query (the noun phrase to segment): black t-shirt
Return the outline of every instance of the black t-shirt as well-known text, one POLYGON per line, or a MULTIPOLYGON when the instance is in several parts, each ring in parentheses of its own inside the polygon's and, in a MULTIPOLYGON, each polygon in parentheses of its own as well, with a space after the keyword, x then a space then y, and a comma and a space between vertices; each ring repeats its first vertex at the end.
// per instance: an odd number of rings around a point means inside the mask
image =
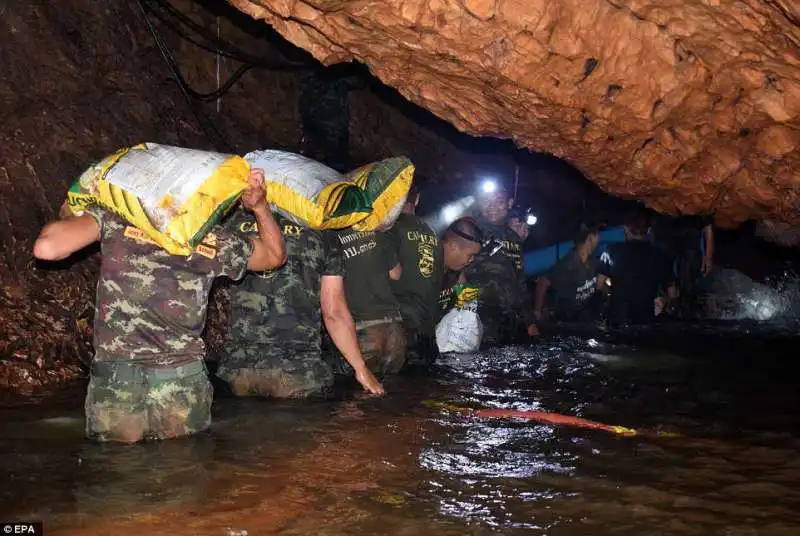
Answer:
POLYGON ((400 317, 399 309, 390 285, 389 272, 399 262, 384 232, 358 232, 351 229, 336 232, 344 260, 345 270, 345 286, 346 298, 355 322, 379 320, 388 317, 400 317))
POLYGON ((669 257, 657 247, 645 241, 636 240, 609 245, 608 251, 601 256, 600 272, 611 279, 611 283, 610 316, 628 321, 641 321, 653 318, 654 300, 659 294, 673 283, 674 277, 672 263, 669 257))
POLYGON ((558 317, 575 313, 593 297, 597 291, 598 265, 598 259, 590 254, 586 264, 582 263, 575 249, 553 266, 546 276, 550 282, 550 288, 555 296, 553 307, 558 317))
POLYGON ((407 328, 427 333, 434 333, 438 305, 437 303, 442 281, 444 263, 442 247, 437 236, 422 219, 412 214, 402 213, 391 230, 385 234, 402 267, 402 275, 399 281, 391 281, 391 286, 398 303, 403 319, 403 323, 407 328))

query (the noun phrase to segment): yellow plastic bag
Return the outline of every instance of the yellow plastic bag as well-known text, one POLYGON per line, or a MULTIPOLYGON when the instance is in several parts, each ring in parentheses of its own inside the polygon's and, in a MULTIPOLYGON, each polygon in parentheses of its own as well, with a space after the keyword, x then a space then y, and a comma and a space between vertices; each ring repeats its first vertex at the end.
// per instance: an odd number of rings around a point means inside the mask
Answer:
POLYGON ((242 157, 218 153, 149 143, 145 143, 123 149, 93 165, 73 184, 68 193, 68 206, 73 214, 79 214, 85 207, 96 204, 116 214, 145 233, 151 239, 168 252, 177 255, 190 255, 213 225, 217 223, 235 203, 248 184, 249 165, 242 157))
POLYGON ((267 201, 275 211, 299 225, 314 229, 341 229, 350 227, 368 217, 372 211, 368 195, 356 184, 334 170, 316 161, 295 153, 276 150, 262 150, 249 153, 244 157, 252 167, 264 170, 267 194, 267 201))
POLYGON ((353 226, 355 231, 368 231, 385 230, 391 227, 397 219, 407 198, 413 179, 415 169, 413 164, 407 157, 393 157, 363 166, 348 173, 347 177, 365 191, 372 205, 372 213, 364 219, 353 226))

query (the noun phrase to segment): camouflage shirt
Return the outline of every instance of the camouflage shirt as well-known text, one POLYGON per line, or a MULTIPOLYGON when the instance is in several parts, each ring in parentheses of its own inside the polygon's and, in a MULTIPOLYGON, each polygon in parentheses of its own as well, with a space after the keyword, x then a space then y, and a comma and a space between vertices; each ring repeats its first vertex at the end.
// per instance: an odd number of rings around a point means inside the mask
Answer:
POLYGON ((518 235, 505 225, 497 226, 478 220, 486 241, 480 252, 465 270, 466 279, 469 283, 480 287, 480 302, 483 311, 490 315, 492 310, 506 314, 513 311, 528 324, 534 323, 532 300, 524 276, 521 244, 518 235))
MULTIPOLYGON (((304 228, 276 214, 275 219, 282 232, 286 246, 288 261, 279 269, 258 273, 250 273, 240 282, 231 287, 230 337, 226 354, 269 355, 299 355, 313 353, 319 355, 321 344, 321 281, 324 276, 343 276, 342 254, 334 234, 304 228)), ((226 228, 243 236, 257 234, 257 224, 251 213, 239 209, 226 224, 226 228)))
POLYGON ((151 241, 142 231, 128 224, 110 212, 93 207, 86 211, 95 218, 100 227, 102 262, 97 290, 94 329, 95 361, 123 361, 160 366, 178 366, 204 357, 205 346, 201 336, 205 323, 210 289, 215 278, 223 275, 237 280, 244 275, 253 245, 247 240, 231 234, 216 226, 189 257, 171 255, 151 241))

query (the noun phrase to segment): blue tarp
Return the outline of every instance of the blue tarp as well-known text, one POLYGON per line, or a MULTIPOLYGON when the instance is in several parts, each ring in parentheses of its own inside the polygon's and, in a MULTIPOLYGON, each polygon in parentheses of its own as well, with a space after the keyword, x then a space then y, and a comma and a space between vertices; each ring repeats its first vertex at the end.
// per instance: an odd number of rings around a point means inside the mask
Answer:
MULTIPOLYGON (((574 246, 574 241, 566 241, 555 245, 529 252, 524 255, 524 265, 525 275, 529 276, 538 275, 546 271, 551 267, 559 260, 568 254, 574 246)), ((625 240, 624 226, 618 226, 601 231, 599 239, 599 243, 596 253, 599 257, 606 249, 609 244, 614 243, 621 242, 625 240)))

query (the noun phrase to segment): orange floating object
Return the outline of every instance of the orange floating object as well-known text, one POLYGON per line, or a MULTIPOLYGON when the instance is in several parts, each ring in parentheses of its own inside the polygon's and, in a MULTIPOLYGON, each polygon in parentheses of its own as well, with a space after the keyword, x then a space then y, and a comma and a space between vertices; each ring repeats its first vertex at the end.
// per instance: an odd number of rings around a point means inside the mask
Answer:
POLYGON ((495 409, 474 409, 444 402, 430 401, 424 401, 423 405, 437 407, 456 412, 467 412, 476 417, 489 418, 514 418, 532 420, 537 422, 555 425, 579 427, 581 428, 601 430, 620 435, 627 436, 670 437, 678 437, 679 434, 667 432, 653 431, 639 431, 629 428, 601 423, 578 417, 563 415, 557 413, 533 410, 495 409))
POLYGON ((601 430, 622 435, 637 435, 637 431, 633 429, 623 427, 604 424, 577 417, 564 415, 556 413, 532 410, 494 409, 482 409, 473 411, 474 416, 488 418, 515 418, 526 419, 548 424, 569 426, 601 430))

